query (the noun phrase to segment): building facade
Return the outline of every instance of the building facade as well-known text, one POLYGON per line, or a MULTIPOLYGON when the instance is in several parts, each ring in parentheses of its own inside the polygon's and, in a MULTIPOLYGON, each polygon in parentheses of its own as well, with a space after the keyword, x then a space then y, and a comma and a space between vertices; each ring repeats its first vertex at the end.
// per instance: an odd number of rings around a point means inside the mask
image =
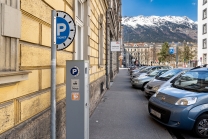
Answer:
POLYGON ((208 37, 207 34, 207 25, 208 21, 207 14, 208 5, 207 0, 198 0, 198 58, 197 58, 199 62, 198 61, 198 65, 208 64, 207 55, 208 55, 207 44, 208 37))
MULTIPOLYGON (((176 67, 176 54, 174 54, 171 60, 165 63, 160 63, 159 61, 159 57, 158 53, 161 51, 163 43, 125 43, 124 46, 124 56, 123 63, 128 66, 136 63, 133 62, 134 60, 138 61, 139 64, 144 65, 168 65, 174 67, 176 67)), ((178 56, 178 67, 195 67, 197 64, 197 50, 198 48, 196 43, 188 42, 180 42, 174 43, 176 42, 170 42, 172 43, 168 43, 170 47, 174 47, 176 49, 177 46, 179 51, 178 56), (193 56, 193 58, 188 62, 190 63, 184 63, 181 56, 185 45, 188 46, 193 56)))
POLYGON ((56 96, 57 108, 56 115, 57 139, 66 139, 66 129, 65 125, 66 119, 66 76, 66 60, 89 60, 89 68, 90 114, 91 114, 104 94, 110 83, 114 78, 118 71, 118 52, 110 52, 110 40, 120 41, 121 25, 121 0, 4 0, 0 2, 0 27, 0 56, 1 59, 0 64, 0 138, 15 139, 41 138, 50 139, 50 93, 51 71, 51 9, 59 10, 67 12, 74 20, 76 24, 76 35, 73 43, 65 49, 57 52, 56 63, 56 96))

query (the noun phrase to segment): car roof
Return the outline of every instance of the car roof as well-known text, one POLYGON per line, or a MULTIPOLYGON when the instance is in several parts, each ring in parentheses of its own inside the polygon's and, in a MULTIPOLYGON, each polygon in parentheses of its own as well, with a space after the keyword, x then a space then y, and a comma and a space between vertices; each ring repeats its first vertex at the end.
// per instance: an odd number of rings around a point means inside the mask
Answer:
POLYGON ((197 67, 190 70, 193 71, 207 71, 208 73, 208 68, 206 67, 197 67))
POLYGON ((190 70, 192 68, 172 68, 174 69, 169 69, 172 70, 177 69, 186 70, 190 70))
POLYGON ((172 69, 160 69, 157 71, 167 71, 172 69))

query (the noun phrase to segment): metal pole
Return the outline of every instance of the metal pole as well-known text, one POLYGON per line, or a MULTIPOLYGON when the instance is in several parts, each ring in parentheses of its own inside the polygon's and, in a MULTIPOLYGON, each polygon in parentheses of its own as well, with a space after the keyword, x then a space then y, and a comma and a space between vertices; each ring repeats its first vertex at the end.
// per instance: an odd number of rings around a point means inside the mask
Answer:
POLYGON ((178 68, 178 43, 176 46, 176 68, 178 68))
POLYGON ((57 11, 53 10, 51 12, 51 139, 56 139, 56 49, 57 51, 56 46, 56 12, 57 11))

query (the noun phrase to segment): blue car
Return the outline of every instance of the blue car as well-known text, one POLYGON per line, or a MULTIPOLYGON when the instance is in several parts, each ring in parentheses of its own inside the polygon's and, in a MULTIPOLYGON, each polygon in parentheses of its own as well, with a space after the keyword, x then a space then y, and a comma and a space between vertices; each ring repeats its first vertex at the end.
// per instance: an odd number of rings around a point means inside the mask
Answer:
POLYGON ((149 99, 148 108, 150 114, 154 119, 163 124, 170 127, 188 130, 193 130, 198 137, 208 138, 208 68, 201 67, 199 68, 195 68, 190 70, 184 74, 176 80, 172 82, 172 85, 168 87, 164 87, 160 89, 149 99))

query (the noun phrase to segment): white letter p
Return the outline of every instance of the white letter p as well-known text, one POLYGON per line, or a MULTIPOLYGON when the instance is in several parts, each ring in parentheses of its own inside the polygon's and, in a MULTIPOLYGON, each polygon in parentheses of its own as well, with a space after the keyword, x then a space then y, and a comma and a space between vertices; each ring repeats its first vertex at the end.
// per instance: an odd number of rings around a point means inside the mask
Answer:
POLYGON ((73 69, 72 73, 73 71, 73 74, 77 72, 77 69, 73 69))
POLYGON ((60 33, 65 31, 66 29, 66 25, 64 23, 60 23, 58 24, 57 25, 57 36, 60 36, 60 33), (61 28, 62 26, 62 30, 61 28))

